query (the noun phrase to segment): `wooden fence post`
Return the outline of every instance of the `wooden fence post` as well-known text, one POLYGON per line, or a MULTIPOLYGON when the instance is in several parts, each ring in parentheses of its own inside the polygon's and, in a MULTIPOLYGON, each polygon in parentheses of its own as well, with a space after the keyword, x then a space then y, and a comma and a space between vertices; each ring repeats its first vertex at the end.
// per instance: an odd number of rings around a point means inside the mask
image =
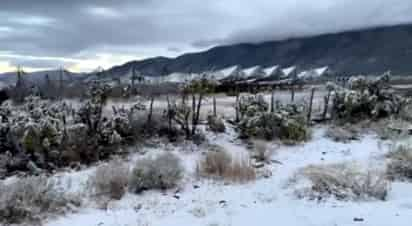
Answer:
POLYGON ((272 87, 271 98, 271 105, 270 112, 273 113, 274 111, 274 103, 275 105, 274 101, 275 103, 274 96, 274 90, 272 87))
POLYGON ((312 111, 313 101, 315 90, 315 88, 312 88, 311 91, 309 106, 308 111, 307 119, 308 125, 311 121, 311 115, 312 111))
POLYGON ((215 118, 217 116, 216 105, 216 98, 217 97, 213 96, 213 114, 215 118))
POLYGON ((322 120, 326 120, 327 114, 329 107, 330 98, 331 94, 331 92, 329 89, 327 96, 324 97, 324 107, 322 115, 322 120))

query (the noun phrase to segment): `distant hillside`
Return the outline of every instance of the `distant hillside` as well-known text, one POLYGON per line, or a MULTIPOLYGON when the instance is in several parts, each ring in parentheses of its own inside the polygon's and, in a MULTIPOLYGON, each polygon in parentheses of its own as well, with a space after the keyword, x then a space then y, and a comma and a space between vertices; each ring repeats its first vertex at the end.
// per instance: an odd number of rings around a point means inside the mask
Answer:
MULTIPOLYGON (((60 70, 50 70, 48 71, 41 71, 29 73, 24 74, 23 78, 27 81, 33 84, 40 84, 44 82, 45 82, 46 75, 48 75, 51 81, 55 81, 59 80, 60 76, 60 70)), ((15 72, 10 72, 6 73, 0 74, 0 83, 3 83, 3 86, 12 84, 15 84, 17 79, 17 73, 15 72)), ((82 76, 81 74, 75 73, 65 70, 64 72, 63 79, 66 83, 74 81, 79 79, 83 77, 82 76)))
POLYGON ((283 66, 298 65, 302 70, 327 65, 340 74, 358 74, 362 73, 369 74, 381 73, 387 70, 392 70, 393 74, 402 75, 412 75, 412 25, 399 25, 397 26, 384 27, 310 37, 268 42, 257 44, 241 44, 216 47, 204 52, 186 54, 173 59, 160 57, 139 61, 132 61, 120 66, 114 67, 108 71, 113 76, 124 76, 131 72, 132 66, 146 75, 157 76, 177 72, 200 72, 212 69, 219 69, 237 64, 243 67, 248 67, 256 65, 269 66, 278 64, 283 66))

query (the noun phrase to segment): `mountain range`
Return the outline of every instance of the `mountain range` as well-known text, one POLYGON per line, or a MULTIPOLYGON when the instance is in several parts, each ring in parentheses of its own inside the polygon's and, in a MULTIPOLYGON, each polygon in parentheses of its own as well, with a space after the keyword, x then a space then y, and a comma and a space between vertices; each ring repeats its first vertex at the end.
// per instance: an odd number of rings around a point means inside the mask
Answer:
MULTIPOLYGON (((197 73, 212 70, 217 70, 236 65, 246 68, 258 65, 266 67, 276 65, 287 67, 296 65, 300 70, 304 70, 327 66, 338 75, 371 74, 380 74, 390 69, 394 75, 412 75, 412 24, 403 24, 405 25, 387 26, 328 34, 252 44, 248 43, 214 47, 206 51, 186 54, 174 58, 158 57, 137 61, 132 61, 109 69, 103 74, 115 78, 129 76, 134 69, 147 76, 159 76, 179 72, 186 73, 190 72, 197 73)), ((35 81, 44 80, 45 74, 49 74, 50 78, 57 79, 59 71, 45 71, 41 72, 29 73, 30 80, 35 81)), ((0 83, 7 83, 14 82, 16 78, 16 73, 0 74, 0 83)), ((77 79, 83 77, 82 75, 68 72, 71 79, 77 79)))
POLYGON ((185 54, 175 58, 156 57, 140 61, 133 61, 110 69, 109 74, 120 76, 130 73, 133 67, 144 74, 154 76, 169 74, 175 72, 200 72, 220 69, 235 65, 245 68, 257 65, 264 66, 280 65, 284 67, 295 65, 302 70, 310 69, 324 66, 328 66, 339 75, 366 74, 376 74, 391 70, 394 75, 412 75, 412 24, 403 25, 380 27, 307 37, 297 38, 279 41, 273 41, 255 44, 240 44, 215 47, 203 52, 185 54))

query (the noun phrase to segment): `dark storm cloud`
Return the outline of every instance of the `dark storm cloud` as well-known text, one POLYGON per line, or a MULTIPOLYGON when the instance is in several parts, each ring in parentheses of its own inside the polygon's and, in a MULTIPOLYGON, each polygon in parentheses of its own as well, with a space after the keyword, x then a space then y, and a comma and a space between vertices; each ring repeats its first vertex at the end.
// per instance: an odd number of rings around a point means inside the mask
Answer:
MULTIPOLYGON (((141 57, 150 57, 157 54, 175 54, 221 44, 229 44, 241 42, 257 42, 306 35, 311 35, 372 26, 412 22, 412 1, 408 0, 286 0, 281 1, 267 0, 218 0, 214 1, 194 0, 76 0, 40 0, 36 1, 18 0, 2 0, 0 4, 0 50, 15 54, 48 57, 87 58, 93 57, 103 52, 115 55, 135 55, 141 57)), ((45 66, 56 63, 55 60, 41 60, 30 64, 34 66, 45 66)), ((7 61, 14 63, 18 60, 14 58, 7 61)), ((29 64, 30 59, 20 61, 29 64)))

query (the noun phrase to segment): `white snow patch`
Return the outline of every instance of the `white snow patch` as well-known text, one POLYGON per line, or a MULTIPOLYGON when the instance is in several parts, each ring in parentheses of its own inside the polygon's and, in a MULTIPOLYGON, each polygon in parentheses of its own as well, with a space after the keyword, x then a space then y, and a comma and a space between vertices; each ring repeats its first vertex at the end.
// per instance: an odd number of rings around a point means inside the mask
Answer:
POLYGON ((289 76, 296 68, 296 66, 293 66, 286 68, 282 70, 282 71, 285 76, 289 76))
MULTIPOLYGON (((277 149, 273 158, 282 163, 269 165, 274 176, 267 179, 260 179, 252 183, 240 185, 225 185, 220 182, 205 180, 198 181, 187 177, 177 194, 174 189, 166 192, 150 191, 140 195, 127 194, 122 200, 110 203, 108 210, 101 210, 86 208, 77 213, 48 222, 47 226, 99 225, 110 226, 130 225, 171 226, 221 225, 246 226, 254 225, 265 226, 271 226, 275 224, 301 226, 317 225, 321 226, 338 225, 353 225, 384 226, 391 225, 404 226, 409 225, 412 214, 412 184, 402 183, 394 183, 387 202, 344 202, 332 200, 321 203, 296 199, 285 186, 289 178, 300 168, 312 164, 327 164, 345 162, 356 162, 365 166, 382 166, 382 157, 389 149, 386 143, 380 141, 372 134, 367 134, 360 140, 345 144, 336 142, 324 137, 325 128, 319 127, 314 129, 313 139, 305 144, 289 147, 283 146, 277 149), (362 218, 364 222, 355 222, 353 218, 362 218)), ((236 138, 236 133, 230 126, 226 134, 206 133, 208 142, 224 146, 233 156, 247 155, 248 151, 243 143, 236 138)), ((170 149, 182 159, 189 174, 193 173, 196 161, 202 154, 198 151, 178 151, 179 147, 165 148, 170 149)), ((88 174, 88 170, 82 173, 68 173, 64 175, 77 183, 82 183, 79 179, 88 174)), ((149 155, 160 151, 164 148, 147 149, 149 155)), ((72 185, 72 190, 78 190, 81 186, 72 185)))

